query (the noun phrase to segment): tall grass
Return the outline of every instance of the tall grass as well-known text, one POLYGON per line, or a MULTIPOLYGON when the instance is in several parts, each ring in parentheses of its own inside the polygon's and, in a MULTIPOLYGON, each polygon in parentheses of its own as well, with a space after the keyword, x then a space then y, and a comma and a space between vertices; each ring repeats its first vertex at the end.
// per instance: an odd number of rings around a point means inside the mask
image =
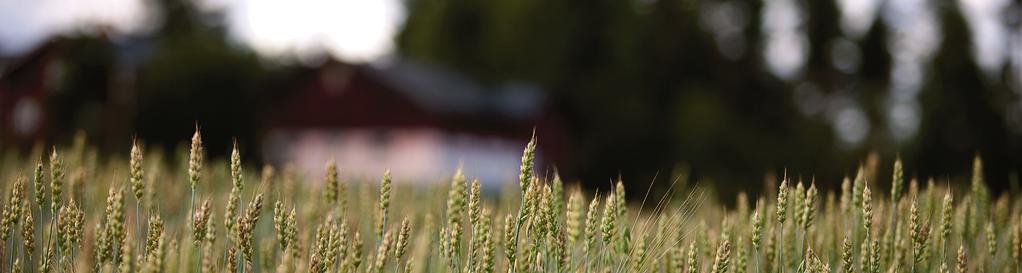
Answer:
POLYGON ((649 188, 628 188, 619 180, 610 191, 588 192, 564 183, 555 174, 546 176, 535 174, 535 138, 525 147, 518 171, 517 188, 496 193, 484 191, 480 181, 466 177, 460 169, 447 182, 426 185, 394 180, 387 171, 378 178, 360 179, 346 175, 333 160, 326 162, 323 179, 312 178, 290 166, 253 168, 243 163, 237 145, 223 161, 205 162, 201 133, 196 131, 188 148, 171 153, 145 148, 143 141, 132 141, 130 154, 112 156, 96 163, 95 149, 79 144, 23 155, 11 154, 0 160, 0 179, 4 182, 0 220, 0 272, 470 272, 474 273, 559 272, 704 272, 727 273, 762 272, 1022 272, 1022 200, 1010 192, 994 196, 986 187, 980 158, 976 157, 970 181, 942 181, 905 179, 901 159, 894 161, 891 181, 874 178, 876 170, 861 166, 854 177, 828 182, 782 176, 776 195, 759 196, 752 203, 744 193, 734 201, 713 199, 712 186, 679 181, 653 186, 666 192, 652 197, 649 188), (244 177, 259 177, 258 185, 248 187, 244 177))

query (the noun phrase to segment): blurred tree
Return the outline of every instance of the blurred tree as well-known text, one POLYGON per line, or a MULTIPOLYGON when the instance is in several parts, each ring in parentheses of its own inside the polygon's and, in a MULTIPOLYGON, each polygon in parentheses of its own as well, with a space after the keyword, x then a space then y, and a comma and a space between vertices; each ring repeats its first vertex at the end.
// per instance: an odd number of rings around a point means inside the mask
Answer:
POLYGON ((111 100, 112 95, 110 91, 116 59, 114 46, 105 36, 82 36, 55 39, 63 49, 60 83, 52 102, 52 109, 53 113, 51 123, 60 125, 54 127, 52 134, 56 136, 63 135, 68 136, 72 135, 80 128, 94 128, 99 130, 90 133, 98 135, 111 136, 111 131, 98 128, 104 115, 115 114, 119 112, 115 107, 100 107, 101 104, 111 100))
POLYGON ((259 87, 269 73, 262 65, 258 56, 246 48, 231 42, 220 25, 221 15, 201 12, 194 5, 194 1, 182 0, 160 0, 156 5, 163 21, 151 38, 153 46, 151 55, 142 63, 137 75, 138 109, 135 126, 140 137, 164 146, 165 150, 171 150, 184 136, 180 132, 191 132, 196 124, 204 128, 203 132, 208 154, 214 156, 224 156, 228 154, 232 139, 236 137, 247 153, 258 154, 253 140, 257 127, 257 117, 262 116, 261 105, 266 105, 265 90, 259 87))
MULTIPOLYGON (((765 39, 761 37, 763 1, 637 0, 608 0, 586 1, 558 0, 409 0, 407 21, 396 42, 401 55, 449 66, 491 83, 512 80, 531 80, 546 86, 557 108, 568 118, 577 146, 577 170, 561 170, 566 177, 576 177, 597 186, 609 186, 608 180, 619 175, 642 187, 659 174, 662 184, 675 162, 688 161, 698 177, 705 177, 724 184, 759 184, 765 172, 780 173, 785 167, 793 175, 817 176, 823 187, 836 185, 842 175, 850 175, 868 151, 875 148, 886 159, 900 152, 917 175, 968 174, 972 152, 979 151, 996 165, 987 169, 995 186, 1003 185, 1008 173, 1019 168, 1020 137, 1004 130, 1003 116, 984 95, 964 95, 970 89, 990 90, 986 94, 1004 94, 1008 90, 976 81, 977 73, 966 52, 968 34, 960 18, 944 20, 943 34, 954 47, 939 51, 932 69, 937 75, 924 86, 919 133, 908 141, 895 141, 888 130, 888 102, 891 62, 888 31, 880 17, 856 43, 860 65, 850 72, 836 68, 833 45, 843 37, 835 1, 794 1, 804 7, 804 28, 809 45, 804 73, 788 81, 768 74, 763 61, 765 39), (813 89, 809 93, 848 99, 864 108, 869 132, 861 146, 841 144, 833 128, 840 125, 828 113, 806 114, 796 109, 798 89, 813 89), (721 37, 714 20, 739 27, 738 35, 721 37), (725 17, 715 12, 722 4, 730 5, 725 17)), ((954 8, 938 6, 943 13, 958 16, 954 8)), ((827 100, 816 100, 814 107, 832 107, 827 100)), ((724 194, 733 193, 736 187, 725 187, 724 194)))

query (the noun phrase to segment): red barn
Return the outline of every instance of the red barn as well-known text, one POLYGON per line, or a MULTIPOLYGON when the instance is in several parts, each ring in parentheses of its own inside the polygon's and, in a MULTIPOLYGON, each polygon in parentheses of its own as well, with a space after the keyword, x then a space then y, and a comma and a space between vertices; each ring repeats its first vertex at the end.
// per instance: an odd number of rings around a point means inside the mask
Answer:
POLYGON ((541 165, 563 165, 568 149, 564 128, 549 106, 544 92, 534 85, 523 83, 512 83, 491 87, 484 86, 443 68, 410 61, 401 61, 382 66, 355 65, 330 60, 306 73, 295 87, 267 113, 263 146, 264 158, 273 163, 294 162, 308 174, 320 174, 327 159, 335 158, 343 174, 377 179, 386 168, 391 170, 396 180, 419 182, 432 182, 445 179, 459 166, 464 166, 467 175, 491 185, 516 178, 522 150, 535 127, 538 136, 541 165))
POLYGON ((60 40, 52 40, 42 45, 25 55, 14 58, 0 69, 0 140, 4 146, 12 147, 29 147, 34 141, 45 138, 48 128, 47 105, 46 100, 60 84, 59 58, 62 47, 60 40))

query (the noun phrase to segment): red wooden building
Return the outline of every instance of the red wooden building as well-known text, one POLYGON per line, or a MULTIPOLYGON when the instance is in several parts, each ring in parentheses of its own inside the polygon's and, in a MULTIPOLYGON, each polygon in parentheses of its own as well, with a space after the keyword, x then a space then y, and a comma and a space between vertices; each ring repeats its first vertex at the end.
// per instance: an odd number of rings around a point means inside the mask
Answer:
POLYGON ((327 159, 336 158, 342 173, 376 179, 386 169, 390 169, 397 180, 420 182, 432 182, 445 179, 459 166, 464 166, 467 176, 480 178, 483 182, 491 185, 516 179, 522 150, 535 127, 538 136, 541 165, 555 164, 563 168, 570 148, 562 124, 551 109, 544 92, 534 85, 515 83, 486 87, 448 70, 416 62, 402 61, 382 66, 355 65, 334 61, 328 61, 306 73, 292 91, 267 113, 263 146, 264 158, 273 163, 294 162, 308 174, 320 174, 327 159))
POLYGON ((58 40, 51 40, 24 55, 11 58, 5 63, 0 71, 0 141, 2 145, 9 147, 13 146, 28 147, 36 141, 45 137, 50 128, 46 100, 59 87, 60 79, 58 62, 63 44, 58 40))

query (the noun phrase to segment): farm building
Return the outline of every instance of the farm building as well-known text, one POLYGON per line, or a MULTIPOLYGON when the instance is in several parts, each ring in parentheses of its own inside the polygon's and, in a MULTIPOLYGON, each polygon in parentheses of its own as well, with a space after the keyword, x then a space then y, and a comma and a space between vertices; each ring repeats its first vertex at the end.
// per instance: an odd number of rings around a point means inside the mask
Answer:
POLYGON ((491 88, 485 87, 458 74, 441 68, 411 61, 400 61, 381 66, 349 64, 337 61, 327 61, 304 74, 293 91, 275 105, 264 120, 266 124, 262 150, 265 159, 272 163, 293 162, 307 174, 321 174, 325 163, 332 157, 336 160, 341 172, 350 176, 376 178, 386 169, 391 169, 395 179, 408 182, 432 182, 447 178, 458 166, 463 166, 469 177, 476 177, 489 186, 517 178, 516 167, 520 161, 522 150, 534 127, 540 140, 540 159, 546 163, 566 162, 565 129, 549 108, 543 92, 537 86, 521 83, 510 83, 491 88))

